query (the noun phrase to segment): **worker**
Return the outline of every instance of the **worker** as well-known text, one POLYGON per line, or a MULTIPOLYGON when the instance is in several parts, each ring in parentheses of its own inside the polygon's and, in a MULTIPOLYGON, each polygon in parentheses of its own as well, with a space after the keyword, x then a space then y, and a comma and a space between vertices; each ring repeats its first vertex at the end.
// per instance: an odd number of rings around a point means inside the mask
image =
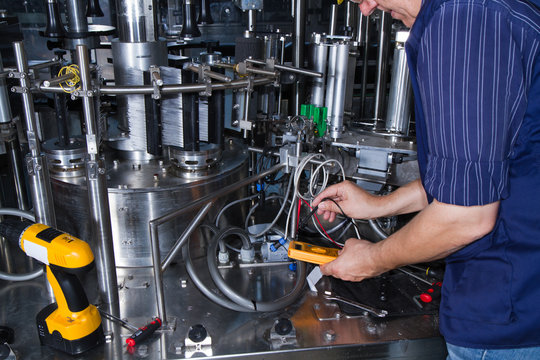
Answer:
POLYGON ((418 212, 410 222, 383 241, 376 243, 355 239, 348 239, 336 260, 321 266, 322 273, 346 280, 360 281, 403 265, 447 258, 440 310, 440 330, 446 341, 449 359, 540 359, 540 314, 538 310, 540 265, 540 6, 531 2, 515 0, 371 0, 363 0, 359 6, 365 16, 378 7, 411 28, 406 48, 415 98, 415 111, 420 179, 382 197, 369 194, 352 183, 344 182, 329 187, 314 199, 313 204, 325 219, 332 221, 341 211, 329 198, 334 199, 348 216, 364 219, 418 212))

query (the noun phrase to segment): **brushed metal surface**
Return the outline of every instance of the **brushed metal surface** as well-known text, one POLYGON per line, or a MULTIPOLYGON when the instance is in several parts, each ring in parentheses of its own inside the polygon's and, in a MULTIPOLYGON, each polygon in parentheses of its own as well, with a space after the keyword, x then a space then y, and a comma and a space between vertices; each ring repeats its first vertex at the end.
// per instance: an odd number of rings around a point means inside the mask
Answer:
MULTIPOLYGON (((116 266, 121 267, 151 266, 151 254, 148 222, 186 205, 200 197, 214 192, 245 177, 247 173, 247 153, 243 148, 233 143, 227 142, 218 171, 196 178, 175 177, 166 164, 158 160, 137 161, 111 158, 112 154, 105 154, 108 160, 107 169, 107 179, 116 266)), ((83 239, 89 239, 90 234, 88 208, 88 196, 85 178, 62 179, 54 178, 52 183, 59 228, 83 239)), ((167 253, 176 239, 191 219, 187 217, 160 226, 159 230, 160 250, 163 258, 167 253)))
MULTIPOLYGON (((307 290, 304 297, 295 304, 284 310, 270 313, 241 313, 221 308, 204 297, 193 285, 185 272, 184 267, 179 264, 164 274, 169 320, 176 319, 176 328, 170 331, 158 331, 146 342, 129 350, 125 344, 125 339, 131 335, 131 331, 103 319, 106 334, 112 335, 112 341, 76 357, 80 360, 115 359, 186 359, 185 338, 190 327, 197 324, 204 326, 212 340, 212 359, 374 359, 443 360, 446 355, 445 345, 437 330, 437 318, 433 316, 420 316, 385 319, 376 319, 368 316, 348 317, 338 312, 334 304, 307 290), (281 345, 269 338, 274 324, 280 318, 290 319, 296 332, 296 337, 287 340, 281 345), (316 316, 325 312, 334 318, 322 319, 316 316)), ((32 360, 66 359, 66 355, 39 344, 34 315, 47 304, 45 282, 39 280, 14 285, 0 280, 0 324, 15 328, 16 336, 12 347, 21 359, 32 360)), ((138 327, 147 324, 156 313, 151 271, 147 268, 124 268, 118 270, 121 318, 138 327)), ((280 267, 252 268, 252 273, 237 274, 234 279, 239 288, 256 289, 259 284, 267 289, 277 289, 274 293, 267 292, 262 296, 275 296, 292 285, 288 269, 286 265, 280 267), (274 280, 268 283, 252 281, 257 277, 274 280)), ((203 257, 195 257, 194 262, 206 284, 211 284, 203 257)), ((95 274, 88 274, 85 283, 90 301, 94 300, 95 274)))

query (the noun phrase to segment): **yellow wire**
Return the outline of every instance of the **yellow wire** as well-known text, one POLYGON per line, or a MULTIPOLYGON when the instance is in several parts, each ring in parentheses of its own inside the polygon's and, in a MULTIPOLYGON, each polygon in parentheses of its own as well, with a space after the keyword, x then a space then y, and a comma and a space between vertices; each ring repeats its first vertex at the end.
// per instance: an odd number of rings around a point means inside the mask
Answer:
POLYGON ((76 86, 79 84, 80 80, 79 74, 80 74, 78 66, 75 64, 70 65, 62 67, 59 72, 57 76, 62 76, 70 73, 76 75, 71 79, 67 80, 64 82, 59 84, 63 91, 67 93, 72 93, 75 91, 80 89, 80 86, 76 86), (63 87, 66 86, 66 88, 63 87))

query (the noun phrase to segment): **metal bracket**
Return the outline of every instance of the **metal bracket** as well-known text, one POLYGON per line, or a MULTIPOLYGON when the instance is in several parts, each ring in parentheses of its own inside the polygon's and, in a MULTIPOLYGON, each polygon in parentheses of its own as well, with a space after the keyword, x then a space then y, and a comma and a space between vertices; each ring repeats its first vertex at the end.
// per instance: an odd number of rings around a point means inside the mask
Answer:
POLYGON ((159 100, 161 97, 161 88, 163 85, 163 81, 161 78, 160 70, 158 66, 153 65, 149 68, 152 81, 153 88, 153 92, 152 97, 155 100, 159 100))
POLYGON ((12 71, 8 73, 8 77, 14 79, 23 79, 27 77, 28 75, 27 73, 15 71, 12 71))
POLYGON ((97 138, 95 134, 87 134, 86 137, 87 149, 89 154, 96 154, 98 153, 97 138))

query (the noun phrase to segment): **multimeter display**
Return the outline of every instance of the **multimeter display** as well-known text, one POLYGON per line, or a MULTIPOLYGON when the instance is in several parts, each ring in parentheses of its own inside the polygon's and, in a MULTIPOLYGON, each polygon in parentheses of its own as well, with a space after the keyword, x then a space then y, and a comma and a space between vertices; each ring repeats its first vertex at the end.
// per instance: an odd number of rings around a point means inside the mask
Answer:
POLYGON ((318 246, 302 242, 296 241, 291 241, 289 245, 288 254, 289 258, 312 263, 317 264, 323 264, 331 261, 335 259, 338 255, 338 249, 318 246))

